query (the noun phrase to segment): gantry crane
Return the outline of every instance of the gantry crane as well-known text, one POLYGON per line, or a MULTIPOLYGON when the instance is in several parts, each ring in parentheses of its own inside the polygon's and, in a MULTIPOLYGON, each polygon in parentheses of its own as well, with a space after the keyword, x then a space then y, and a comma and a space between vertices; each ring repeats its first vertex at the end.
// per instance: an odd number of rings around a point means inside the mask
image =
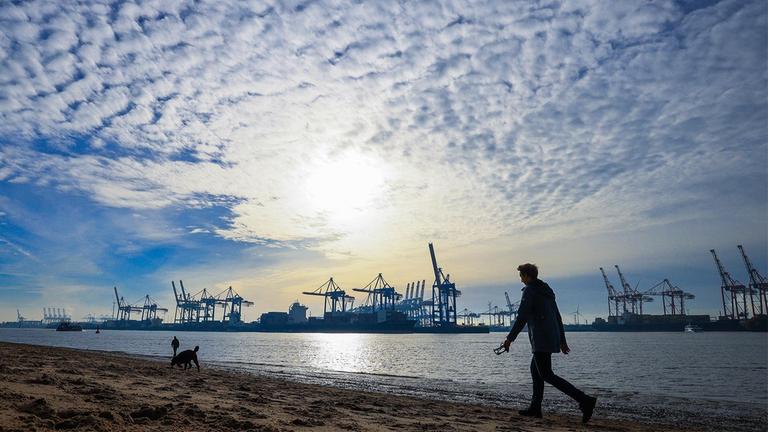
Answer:
POLYGON ((517 316, 517 314, 520 302, 519 301, 514 303, 511 302, 508 294, 505 290, 505 297, 508 309, 508 313, 510 318, 510 326, 516 320, 517 316))
POLYGON ((347 311, 349 303, 349 309, 353 305, 354 297, 347 295, 345 291, 337 284, 334 281, 332 276, 329 280, 313 291, 303 292, 304 295, 323 296, 324 298, 324 317, 329 315, 332 316, 338 313, 343 313, 347 311))
POLYGON ((461 291, 457 290, 455 284, 450 281, 450 275, 444 275, 441 268, 438 267, 433 245, 429 243, 429 249, 434 275, 435 277, 432 288, 432 325, 437 326, 447 326, 456 325, 457 319, 456 298, 461 295, 461 291))
POLYGON ((114 288, 114 292, 117 304, 117 320, 122 321, 131 319, 131 314, 135 312, 138 313, 142 313, 142 308, 129 304, 124 298, 119 296, 116 286, 114 288))
MULTIPOLYGON (((759 309, 759 314, 762 315, 768 314, 768 301, 767 297, 768 289, 768 279, 762 276, 753 265, 743 249, 742 245, 737 245, 738 248, 741 254, 750 277, 750 294, 754 293, 758 295, 759 309)), ((753 310, 753 315, 755 315, 754 309, 753 310)), ((753 302, 753 308, 754 308, 754 300, 753 302)))
POLYGON ((619 316, 619 303, 623 304, 623 312, 627 312, 626 301, 626 296, 618 294, 616 290, 609 280, 603 268, 600 267, 603 279, 608 292, 608 296, 609 316, 619 316), (615 303, 614 304, 613 313, 611 311, 611 302, 615 303))
POLYGON ((403 296, 397 292, 395 288, 388 284, 383 277, 381 272, 379 275, 363 288, 353 288, 353 291, 367 293, 367 298, 364 304, 364 308, 369 308, 373 311, 384 310, 394 310, 396 304, 403 296))
POLYGON ((474 319, 476 319, 480 318, 480 315, 476 313, 470 311, 466 308, 464 308, 461 313, 456 316, 459 316, 457 317, 462 319, 463 325, 467 325, 471 326, 474 325, 474 319))
POLYGON ((746 293, 747 295, 747 287, 740 282, 732 278, 729 272, 727 272, 718 257, 715 250, 711 249, 710 251, 713 257, 721 279, 721 295, 723 306, 723 318, 734 319, 748 319, 746 293), (741 294, 741 301, 739 298, 741 294))
POLYGON ((685 292, 677 286, 673 286, 669 280, 665 278, 664 280, 658 283, 645 292, 644 294, 650 296, 661 296, 663 305, 663 315, 667 315, 667 310, 669 309, 671 315, 685 315, 685 300, 691 300, 695 298, 693 294, 685 292))
POLYGON ((142 321, 147 320, 153 320, 157 318, 157 312, 161 312, 165 313, 168 312, 168 309, 159 307, 156 301, 147 294, 144 298, 144 303, 140 308, 142 321))
POLYGON ((653 298, 637 291, 636 289, 632 288, 630 284, 626 280, 618 265, 614 265, 617 271, 624 291, 624 295, 631 304, 631 311, 633 315, 639 312, 639 315, 643 315, 643 303, 653 301, 653 298))

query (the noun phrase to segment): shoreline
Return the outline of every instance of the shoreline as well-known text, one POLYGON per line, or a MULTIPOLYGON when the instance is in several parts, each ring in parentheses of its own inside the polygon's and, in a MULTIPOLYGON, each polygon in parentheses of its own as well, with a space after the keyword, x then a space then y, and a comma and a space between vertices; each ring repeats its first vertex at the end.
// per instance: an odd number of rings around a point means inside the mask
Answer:
POLYGON ((727 424, 701 424, 694 418, 674 418, 669 422, 649 422, 644 419, 611 419, 610 406, 602 407, 599 403, 592 421, 586 426, 581 425, 579 413, 547 412, 542 420, 523 418, 516 414, 523 405, 503 407, 469 401, 462 402, 305 383, 287 378, 279 378, 203 363, 200 372, 168 368, 168 363, 157 357, 112 352, 74 349, 0 342, 0 394, 7 395, 0 403, 0 432, 70 428, 74 430, 144 430, 148 431, 217 430, 225 431, 248 430, 264 431, 339 430, 368 431, 401 430, 504 430, 537 432, 547 430, 619 430, 632 432, 671 429, 688 431, 714 429, 721 430, 761 430, 765 423, 759 418, 727 424))

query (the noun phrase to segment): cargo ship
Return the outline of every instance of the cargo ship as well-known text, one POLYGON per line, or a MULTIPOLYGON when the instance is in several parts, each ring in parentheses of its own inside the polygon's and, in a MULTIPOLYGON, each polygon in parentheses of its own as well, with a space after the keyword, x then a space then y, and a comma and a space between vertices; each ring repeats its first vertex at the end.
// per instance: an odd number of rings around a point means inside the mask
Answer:
POLYGON ((63 331, 74 332, 72 331, 80 332, 83 330, 82 326, 72 323, 64 321, 64 322, 59 323, 57 327, 56 326, 56 331, 63 331))
POLYGON ((254 331, 271 332, 298 332, 347 333, 412 333, 416 324, 415 320, 408 319, 405 313, 394 310, 381 310, 370 312, 326 312, 322 318, 306 316, 307 307, 295 301, 289 308, 289 312, 269 312, 262 314, 261 318, 254 331))

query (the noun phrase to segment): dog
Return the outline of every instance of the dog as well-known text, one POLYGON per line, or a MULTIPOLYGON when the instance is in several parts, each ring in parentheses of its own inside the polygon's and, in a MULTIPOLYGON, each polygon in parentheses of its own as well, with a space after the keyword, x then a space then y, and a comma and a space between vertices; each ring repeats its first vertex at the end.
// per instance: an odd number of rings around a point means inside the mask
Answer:
POLYGON ((194 350, 186 350, 181 352, 172 358, 171 363, 171 368, 177 365, 185 370, 192 368, 192 362, 194 362, 199 372, 200 368, 197 357, 197 351, 199 350, 199 346, 195 346, 194 350))

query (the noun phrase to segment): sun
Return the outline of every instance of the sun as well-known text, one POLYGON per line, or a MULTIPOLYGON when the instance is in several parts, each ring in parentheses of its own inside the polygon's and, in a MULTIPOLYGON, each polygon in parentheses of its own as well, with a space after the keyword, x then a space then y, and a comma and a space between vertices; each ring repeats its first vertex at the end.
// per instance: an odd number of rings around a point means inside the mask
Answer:
POLYGON ((371 158, 356 152, 347 152, 330 158, 316 165, 306 179, 306 190, 308 198, 308 202, 312 209, 340 219, 352 218, 371 209, 381 195, 385 180, 385 166, 371 158))

